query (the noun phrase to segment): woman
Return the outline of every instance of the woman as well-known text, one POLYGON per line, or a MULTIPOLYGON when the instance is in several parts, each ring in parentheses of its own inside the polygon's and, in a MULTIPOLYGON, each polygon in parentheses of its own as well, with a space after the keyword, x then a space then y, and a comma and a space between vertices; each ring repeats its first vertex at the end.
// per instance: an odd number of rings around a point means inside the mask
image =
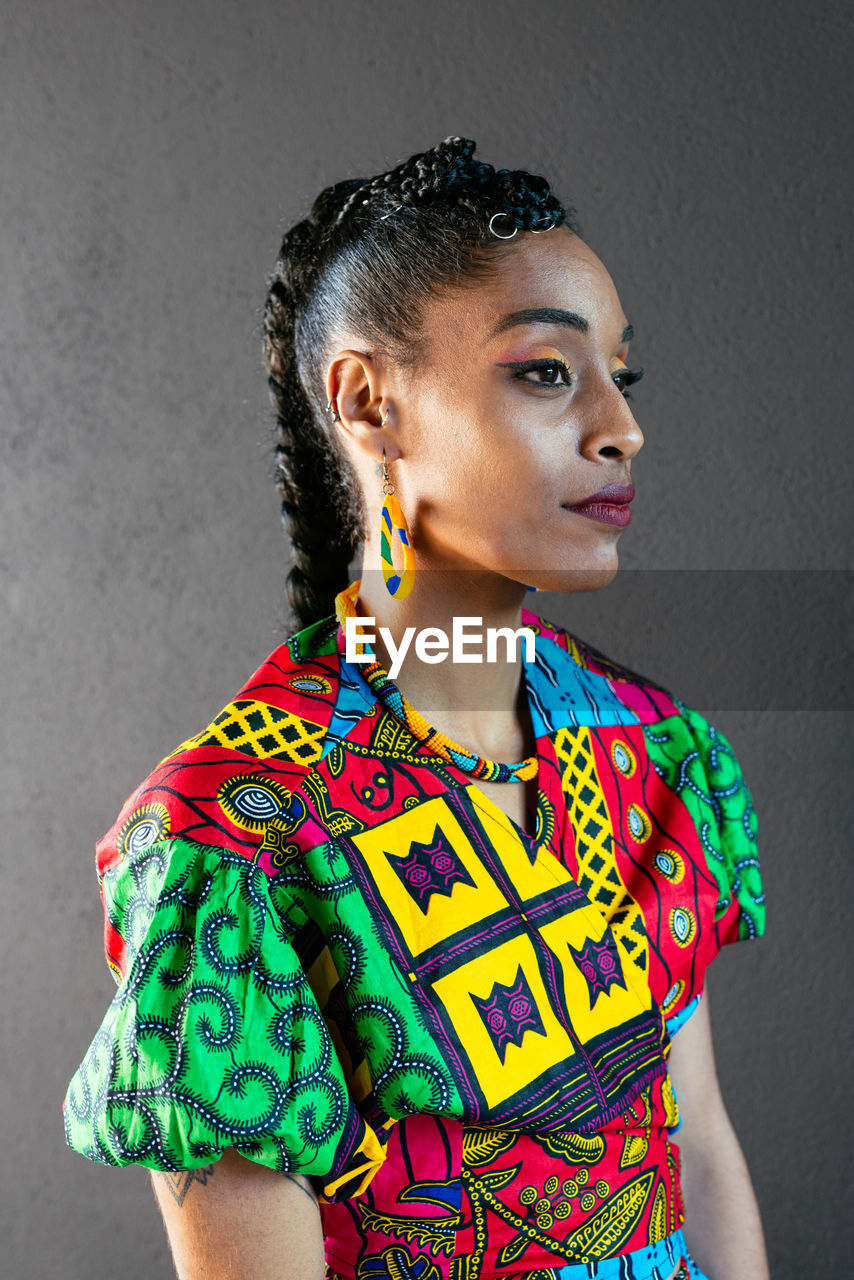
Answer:
POLYGON ((642 436, 629 407, 631 329, 610 277, 544 179, 476 162, 472 141, 454 137, 377 178, 335 184, 284 237, 265 306, 265 358, 278 421, 277 478, 296 556, 289 583, 298 627, 207 727, 174 750, 139 786, 98 846, 108 953, 120 989, 65 1098, 67 1142, 94 1160, 148 1166, 181 1277, 392 1277, 396 1280, 700 1276, 762 1280, 768 1272, 756 1199, 716 1082, 704 973, 721 945, 763 933, 764 911, 751 798, 727 739, 679 699, 523 607, 527 590, 597 590, 613 580, 642 436), (488 662, 472 660, 490 628, 505 629, 488 662), (348 586, 350 562, 362 545, 362 575, 348 586), (532 647, 507 640, 522 626, 532 647))

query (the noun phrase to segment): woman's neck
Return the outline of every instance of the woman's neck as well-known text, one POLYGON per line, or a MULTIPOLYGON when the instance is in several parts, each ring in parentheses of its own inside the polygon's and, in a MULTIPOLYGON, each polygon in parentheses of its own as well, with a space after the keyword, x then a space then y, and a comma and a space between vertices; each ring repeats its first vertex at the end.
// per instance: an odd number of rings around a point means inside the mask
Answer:
POLYGON ((450 738, 493 761, 519 761, 534 753, 535 747, 523 675, 524 636, 514 636, 522 627, 521 610, 526 588, 496 574, 430 570, 416 575, 415 585, 403 601, 390 596, 380 571, 363 571, 356 608, 362 618, 375 620, 361 625, 379 661, 410 704, 435 727, 450 738), (511 642, 499 634, 491 651, 488 630, 504 628, 511 642), (444 646, 446 655, 440 663, 424 660, 431 652, 437 656, 444 646))

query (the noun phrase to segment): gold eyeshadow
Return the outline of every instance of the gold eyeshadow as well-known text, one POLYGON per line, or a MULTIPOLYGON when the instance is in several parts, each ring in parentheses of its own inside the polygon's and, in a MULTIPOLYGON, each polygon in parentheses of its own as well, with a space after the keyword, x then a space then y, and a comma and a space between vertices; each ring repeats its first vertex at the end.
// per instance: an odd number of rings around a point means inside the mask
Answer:
POLYGON ((562 353, 555 348, 545 347, 535 347, 531 350, 515 351, 506 354, 499 363, 522 363, 529 360, 546 359, 554 359, 561 362, 566 363, 567 359, 562 353))
MULTIPOLYGON (((536 347, 529 351, 515 351, 509 352, 497 363, 522 363, 528 360, 549 359, 555 359, 568 364, 568 358, 556 348, 548 347, 536 347)), ((621 357, 615 357, 616 368, 622 371, 629 367, 621 357)))

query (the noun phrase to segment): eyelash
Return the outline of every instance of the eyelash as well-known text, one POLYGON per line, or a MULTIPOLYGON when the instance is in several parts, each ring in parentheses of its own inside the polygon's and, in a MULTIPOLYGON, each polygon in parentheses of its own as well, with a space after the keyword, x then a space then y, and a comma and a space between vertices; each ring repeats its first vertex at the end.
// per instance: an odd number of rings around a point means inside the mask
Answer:
MULTIPOLYGON (((527 381, 524 375, 529 372, 547 369, 558 369, 565 375, 566 383, 549 382, 531 383, 533 385, 556 387, 562 385, 570 385, 571 375, 567 367, 563 362, 552 359, 542 359, 518 364, 514 363, 507 366, 516 370, 513 376, 520 381, 527 381)), ((619 377, 623 382, 623 386, 627 387, 636 383, 642 378, 644 373, 643 369, 632 370, 627 369, 616 372, 614 380, 619 377)), ((622 394, 625 399, 632 399, 631 394, 626 390, 622 390, 622 394)))
MULTIPOLYGON (((620 377, 623 381, 625 388, 640 381, 644 374, 644 370, 641 368, 636 370, 629 369, 618 371, 616 377, 620 377)), ((633 398, 628 390, 623 389, 622 393, 623 397, 628 400, 633 398)))

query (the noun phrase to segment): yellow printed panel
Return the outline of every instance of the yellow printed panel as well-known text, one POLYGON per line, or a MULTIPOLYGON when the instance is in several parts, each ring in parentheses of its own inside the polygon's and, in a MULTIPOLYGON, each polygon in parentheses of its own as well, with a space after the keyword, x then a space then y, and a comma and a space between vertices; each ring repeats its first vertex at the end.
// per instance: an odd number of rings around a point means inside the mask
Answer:
POLYGON ((432 984, 437 996, 445 1007, 489 1106, 493 1107, 522 1089, 550 1069, 574 1056, 575 1051, 568 1035, 552 1008, 540 974, 532 941, 525 935, 513 939, 467 963, 432 984), (536 1005, 543 1032, 528 1030, 521 1036, 521 1043, 507 1043, 500 1054, 473 999, 489 1000, 497 983, 510 988, 517 980, 520 969, 536 1005))
POLYGON ((587 943, 597 944, 602 942, 608 929, 607 923, 594 908, 582 908, 542 926, 539 932, 558 960, 562 968, 566 1001, 573 1027, 584 1042, 637 1016, 643 1011, 651 1008, 651 995, 648 988, 636 989, 628 973, 625 955, 611 935, 613 943, 606 954, 619 961, 619 976, 624 986, 616 981, 606 981, 604 991, 597 982, 590 984, 579 967, 570 947, 581 953, 587 943))
POLYGON ((475 851, 469 838, 442 796, 438 796, 388 822, 352 837, 390 915, 411 955, 416 956, 445 939, 472 926, 507 907, 507 901, 475 851), (472 883, 454 882, 448 892, 434 892, 422 906, 407 889, 393 863, 399 866, 407 858, 414 843, 430 844, 436 838, 446 842, 472 883))
POLYGON ((540 847, 533 865, 515 826, 510 819, 490 797, 475 785, 470 785, 466 791, 479 816, 490 843, 500 858, 515 892, 523 902, 572 881, 572 877, 549 849, 540 847))
MULTIPOLYGON (((589 727, 562 728, 555 737, 554 746, 556 757, 564 766, 561 780, 575 841, 579 882, 594 906, 610 921, 614 933, 632 955, 635 972, 647 973, 649 943, 641 909, 623 882, 615 856, 613 827, 603 788, 596 769, 592 735, 589 727)), ((628 777, 638 767, 635 755, 628 742, 618 739, 612 745, 612 757, 617 768, 628 777)))
POLYGON ((259 760, 276 758, 308 765, 314 764, 321 758, 325 727, 258 700, 242 699, 228 704, 204 730, 183 742, 162 760, 161 764, 178 754, 200 746, 220 747, 259 760))

